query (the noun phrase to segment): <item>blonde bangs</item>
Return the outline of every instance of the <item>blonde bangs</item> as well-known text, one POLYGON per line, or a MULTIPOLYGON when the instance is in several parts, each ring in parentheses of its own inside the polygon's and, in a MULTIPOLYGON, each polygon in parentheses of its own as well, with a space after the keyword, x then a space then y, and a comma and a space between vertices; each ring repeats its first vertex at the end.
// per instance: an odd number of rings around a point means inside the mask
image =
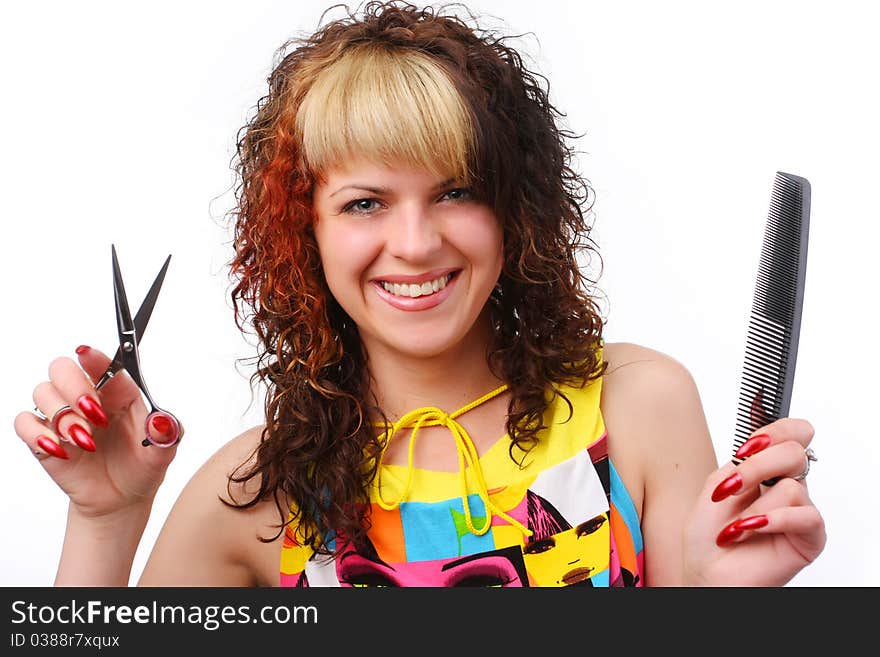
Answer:
POLYGON ((457 179, 469 184, 471 180, 469 166, 475 147, 475 133, 470 114, 457 89, 443 68, 419 52, 361 48, 349 51, 324 69, 316 78, 300 106, 296 121, 306 167, 318 175, 357 155, 386 165, 403 163, 425 169, 440 177, 457 179))

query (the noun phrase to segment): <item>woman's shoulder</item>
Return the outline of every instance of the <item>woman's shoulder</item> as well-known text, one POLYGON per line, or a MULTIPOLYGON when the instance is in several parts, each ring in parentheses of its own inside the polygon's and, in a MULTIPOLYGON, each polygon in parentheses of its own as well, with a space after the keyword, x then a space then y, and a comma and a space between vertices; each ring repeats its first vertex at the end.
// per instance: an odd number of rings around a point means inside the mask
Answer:
POLYGON ((696 390, 695 381, 690 371, 683 363, 666 353, 646 346, 628 342, 604 343, 602 357, 608 363, 603 378, 603 402, 629 406, 635 403, 642 407, 646 404, 656 406, 658 401, 682 395, 692 395, 696 390))
POLYGON ((603 357, 608 364, 603 379, 600 405, 607 435, 610 458, 630 491, 640 515, 645 483, 648 479, 666 471, 673 472, 695 460, 699 462, 696 466, 702 471, 711 460, 713 452, 700 396, 694 377, 684 364, 669 354, 646 346, 627 342, 604 344, 603 357))
POLYGON ((685 370, 684 365, 670 355, 655 349, 642 345, 630 342, 604 342, 603 347, 603 358, 610 363, 606 375, 621 367, 639 364, 651 364, 656 366, 679 367, 685 370))
MULTIPOLYGON (((647 430, 663 419, 673 420, 680 413, 684 411, 686 415, 703 414, 696 382, 688 368, 681 362, 667 353, 642 345, 626 342, 604 344, 603 358, 607 363, 602 385, 602 411, 607 423, 612 420, 619 429, 631 428, 647 430)), ((654 431, 640 431, 637 435, 646 437, 654 431)))
POLYGON ((231 439, 214 452, 193 475, 184 490, 189 489, 191 499, 194 504, 206 503, 213 510, 228 508, 228 505, 216 506, 208 493, 231 503, 240 503, 252 497, 258 491, 260 479, 259 475, 241 482, 232 482, 229 477, 234 474, 239 475, 250 470, 254 463, 263 430, 263 424, 250 428, 231 439))
POLYGON ((141 578, 141 584, 230 586, 269 585, 277 576, 277 562, 271 569, 267 566, 269 558, 276 560, 282 536, 270 543, 259 542, 258 536, 270 538, 277 534, 280 514, 273 500, 264 500, 246 508, 235 507, 255 498, 260 486, 260 474, 241 482, 230 481, 230 475, 248 472, 253 464, 264 426, 259 425, 246 430, 223 445, 196 471, 182 491, 164 524, 141 578))
POLYGON ((228 441, 217 450, 201 467, 194 476, 212 479, 220 475, 228 478, 229 470, 249 465, 253 462, 260 443, 263 430, 265 425, 260 425, 251 427, 228 441))

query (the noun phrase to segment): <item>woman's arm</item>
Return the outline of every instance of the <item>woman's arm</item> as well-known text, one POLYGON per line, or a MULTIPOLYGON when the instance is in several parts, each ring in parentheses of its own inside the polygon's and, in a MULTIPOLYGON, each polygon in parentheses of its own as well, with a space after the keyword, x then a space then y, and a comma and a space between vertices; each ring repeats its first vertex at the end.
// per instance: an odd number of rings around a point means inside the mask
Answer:
POLYGON ((824 520, 809 497, 806 480, 795 479, 805 470, 805 450, 813 439, 813 427, 804 419, 784 418, 753 431, 752 452, 739 466, 728 461, 718 467, 697 388, 687 369, 672 358, 637 345, 618 346, 606 383, 603 411, 608 427, 611 457, 620 461, 623 482, 640 496, 641 524, 645 548, 645 583, 652 586, 709 585, 738 586, 781 586, 820 555, 826 542, 824 520), (780 482, 769 488, 760 483, 776 477, 780 482))
POLYGON ((640 512, 645 558, 644 584, 651 586, 677 586, 683 583, 683 535, 688 516, 707 478, 717 467, 717 460, 698 391, 691 374, 681 363, 658 351, 630 343, 607 344, 605 354, 609 364, 603 385, 603 415, 608 433, 611 457, 640 512))

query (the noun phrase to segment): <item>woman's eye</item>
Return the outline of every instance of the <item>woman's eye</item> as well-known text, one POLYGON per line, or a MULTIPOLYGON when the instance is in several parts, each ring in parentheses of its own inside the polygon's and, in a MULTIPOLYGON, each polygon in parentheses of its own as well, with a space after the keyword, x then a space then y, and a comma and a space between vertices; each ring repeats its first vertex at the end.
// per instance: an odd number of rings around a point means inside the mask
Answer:
MULTIPOLYGON (((381 205, 377 198, 363 198, 356 199, 346 204, 342 209, 343 213, 359 215, 367 215, 372 214, 380 209, 381 205)), ((446 191, 440 198, 440 200, 462 201, 471 199, 473 195, 470 189, 464 188, 457 188, 446 191)))
POLYGON ((374 199, 365 198, 361 199, 357 199, 347 204, 343 207, 343 212, 355 214, 368 214, 376 210, 378 202, 374 199))
POLYGON ((449 198, 452 200, 463 200, 472 198, 472 193, 470 189, 464 188, 456 188, 446 192, 443 196, 449 198))

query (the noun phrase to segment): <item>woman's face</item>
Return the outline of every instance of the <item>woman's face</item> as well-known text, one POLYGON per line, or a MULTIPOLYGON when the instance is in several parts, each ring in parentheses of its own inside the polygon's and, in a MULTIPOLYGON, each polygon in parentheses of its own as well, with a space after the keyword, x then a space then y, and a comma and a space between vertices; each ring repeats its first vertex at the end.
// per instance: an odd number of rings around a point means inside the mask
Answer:
POLYGON ((373 358, 380 350, 420 357, 436 356, 474 341, 484 347, 488 328, 488 313, 481 314, 500 274, 503 260, 502 230, 491 208, 475 199, 459 181, 441 179, 424 170, 404 167, 391 168, 364 160, 356 160, 344 167, 330 170, 314 190, 316 217, 315 233, 328 286, 338 302, 359 327, 361 338, 373 358))

